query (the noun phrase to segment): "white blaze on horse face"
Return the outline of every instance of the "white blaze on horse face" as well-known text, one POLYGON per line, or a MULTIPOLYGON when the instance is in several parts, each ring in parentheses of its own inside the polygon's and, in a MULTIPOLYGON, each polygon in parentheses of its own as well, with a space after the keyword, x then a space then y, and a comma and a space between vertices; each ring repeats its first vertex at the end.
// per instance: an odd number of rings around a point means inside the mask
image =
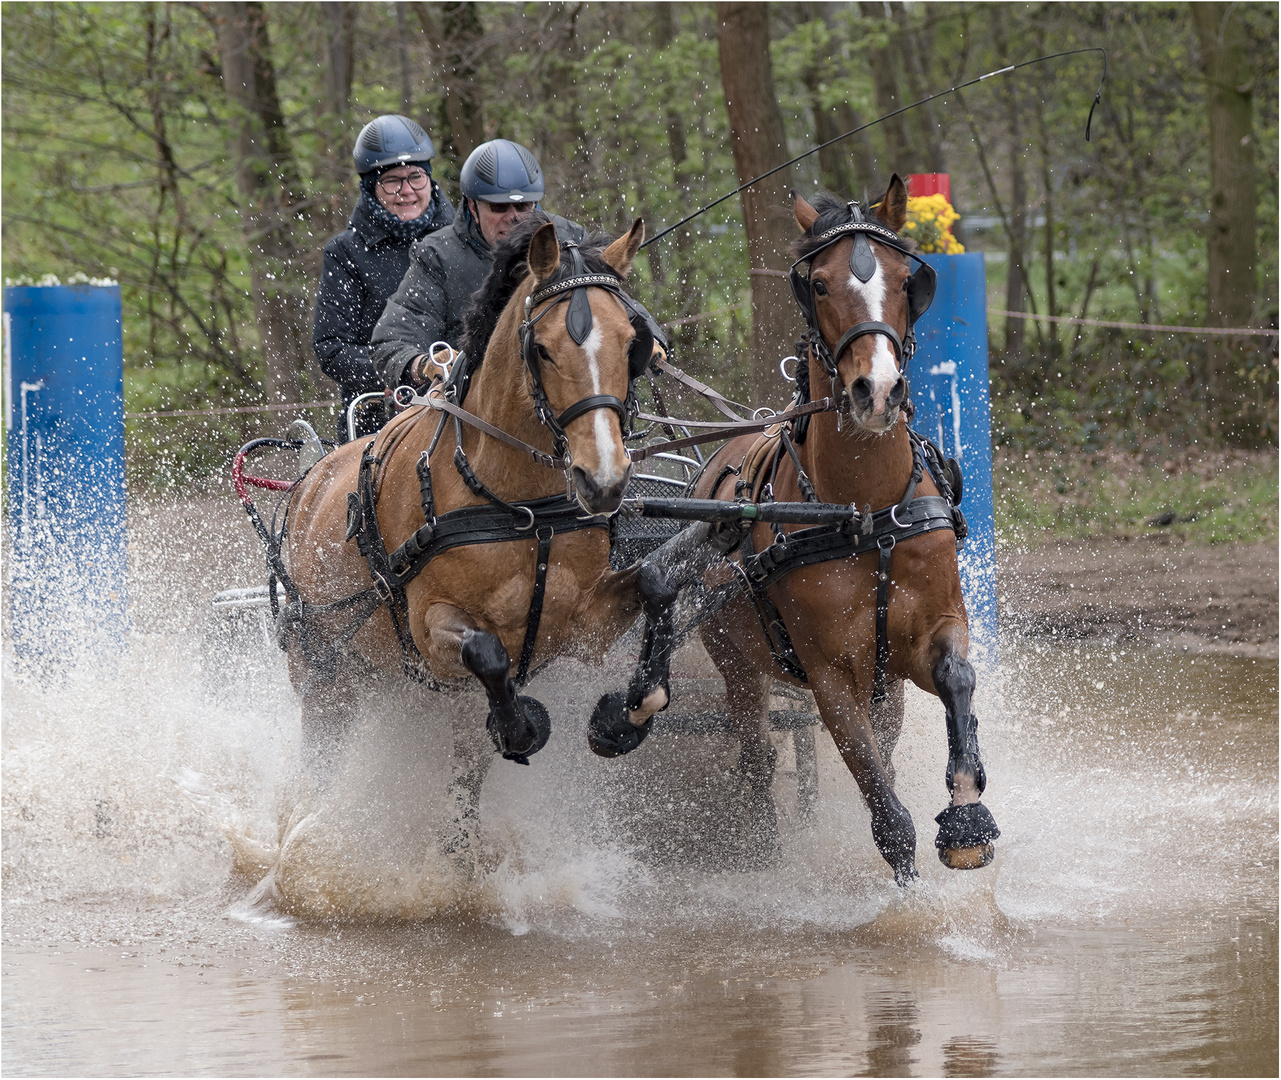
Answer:
MULTIPOLYGON (((892 345, 886 336, 878 333, 870 335, 874 343, 871 361, 871 369, 868 376, 872 384, 873 414, 880 415, 884 413, 886 398, 896 385, 900 375, 892 345)), ((878 260, 875 272, 868 282, 862 282, 851 271, 849 281, 852 292, 863 300, 867 308, 867 321, 885 322, 884 314, 886 293, 886 279, 883 267, 878 260)))
MULTIPOLYGON (((591 416, 597 451, 598 473, 596 480, 602 486, 610 486, 622 479, 630 465, 630 460, 612 428, 611 419, 615 414, 611 409, 601 408, 592 411, 591 416)), ((603 394, 599 357, 603 341, 601 319, 593 319, 593 325, 590 333, 583 345, 591 378, 593 395, 603 394)))

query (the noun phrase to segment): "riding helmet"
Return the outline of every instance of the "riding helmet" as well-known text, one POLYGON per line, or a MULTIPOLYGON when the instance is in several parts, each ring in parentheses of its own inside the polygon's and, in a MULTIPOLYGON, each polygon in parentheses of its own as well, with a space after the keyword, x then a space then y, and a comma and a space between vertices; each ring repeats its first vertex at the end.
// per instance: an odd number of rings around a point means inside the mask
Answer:
POLYGON ((357 173, 362 175, 381 168, 410 163, 422 164, 430 173, 430 162, 434 155, 434 146, 432 140, 422 127, 413 120, 402 115, 389 114, 380 116, 365 125, 359 134, 353 149, 353 157, 357 173))
POLYGON ((495 139, 481 144, 468 156, 461 170, 460 188, 464 197, 494 203, 513 203, 538 202, 545 194, 545 181, 540 165, 531 152, 523 146, 505 139, 495 139))

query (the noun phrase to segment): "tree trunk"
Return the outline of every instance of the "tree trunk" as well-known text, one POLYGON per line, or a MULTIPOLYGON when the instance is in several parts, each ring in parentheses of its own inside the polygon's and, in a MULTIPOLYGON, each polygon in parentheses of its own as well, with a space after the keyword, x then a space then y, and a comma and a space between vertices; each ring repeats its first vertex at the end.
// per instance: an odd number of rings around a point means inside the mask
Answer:
POLYGON ((478 4, 452 1, 440 4, 441 26, 437 30, 428 4, 414 2, 413 7, 424 33, 432 46, 438 71, 442 101, 439 131, 441 148, 461 163, 477 146, 486 141, 484 99, 479 77, 479 61, 484 48, 484 31, 480 20, 478 4))
MULTIPOLYGON (((718 40, 721 71, 737 175, 740 185, 780 164, 788 156, 781 111, 776 97, 769 50, 768 5, 763 3, 725 2, 718 3, 718 40)), ((777 387, 778 360, 792 352, 797 324, 785 272, 790 264, 788 249, 796 234, 789 197, 792 181, 789 168, 740 193, 748 241, 752 299, 752 399, 762 404, 777 387)))
POLYGON ((356 5, 348 0, 337 0, 321 5, 326 17, 328 32, 325 51, 325 99, 326 111, 341 123, 347 116, 350 98, 354 66, 354 37, 356 17, 356 5))
POLYGON ((241 216, 249 256, 255 316, 259 332, 267 397, 274 402, 298 402, 301 391, 300 374, 310 355, 310 304, 307 268, 294 239, 295 207, 304 197, 302 184, 293 158, 275 83, 265 12, 260 2, 227 2, 212 7, 217 22, 222 78, 230 106, 241 216))
MULTIPOLYGON (((820 182, 825 188, 846 198, 859 199, 861 187, 867 187, 876 176, 876 161, 866 131, 818 151, 820 182)), ((823 103, 821 95, 825 67, 820 57, 815 57, 802 73, 802 79, 809 93, 811 107, 814 117, 814 141, 820 145, 862 125, 862 119, 844 98, 830 107, 823 103)), ((837 35, 833 13, 829 4, 808 3, 803 5, 807 21, 822 20, 831 40, 836 41, 837 35)))
MULTIPOLYGON (((894 50, 890 44, 869 49, 868 54, 878 111, 884 115, 904 107, 905 102, 901 99, 894 63, 894 50)), ((880 126, 886 145, 886 160, 882 163, 886 173, 897 172, 904 176, 914 170, 905 114, 886 119, 880 126)), ((893 28, 885 17, 885 5, 875 0, 860 0, 860 11, 864 18, 879 21, 889 33, 893 28)))
MULTIPOLYGON (((1027 246, 1026 229, 1027 187, 1023 161, 1024 143, 1020 125, 1019 104, 1014 91, 1016 84, 1009 78, 1000 81, 1009 140, 1009 170, 1011 179, 1010 208, 1007 231, 1008 249, 1006 307, 1011 312, 1025 312, 1025 297, 1028 291, 1025 264, 1027 246)), ((1025 326, 1023 319, 1006 317, 1005 352, 1008 359, 1017 363, 1023 351, 1025 326)), ((1008 13, 998 5, 991 9, 992 27, 1000 64, 1008 63, 1008 50, 1003 24, 1008 13)))
POLYGON ((396 5, 397 32, 398 36, 398 56, 400 71, 401 93, 401 110, 403 115, 413 117, 413 91, 408 42, 408 29, 404 3, 399 1, 396 5))
MULTIPOLYGON (((913 24, 903 3, 895 2, 889 5, 898 31, 898 52, 903 58, 912 101, 919 101, 929 96, 930 87, 922 58, 932 55, 932 40, 925 30, 913 24)), ((911 127, 915 128, 916 162, 926 173, 947 173, 941 134, 942 129, 935 102, 931 101, 905 115, 911 127)))
MULTIPOLYGON (((1231 3, 1192 3, 1191 7, 1201 52, 1201 61, 1206 80, 1206 93, 1210 138, 1210 217, 1208 237, 1207 322, 1210 327, 1248 326, 1253 319, 1256 296, 1257 235, 1252 102, 1254 78, 1242 16, 1231 3)), ((1207 348, 1206 390, 1215 414, 1232 411, 1231 399, 1235 387, 1234 356, 1247 343, 1216 335, 1207 348)))

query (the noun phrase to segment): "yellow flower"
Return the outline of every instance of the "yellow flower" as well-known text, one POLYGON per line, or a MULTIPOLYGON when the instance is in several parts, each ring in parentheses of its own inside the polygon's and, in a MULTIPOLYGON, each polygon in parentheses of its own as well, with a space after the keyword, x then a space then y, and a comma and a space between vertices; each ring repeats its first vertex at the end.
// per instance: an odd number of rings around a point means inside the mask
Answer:
POLYGON ((913 197, 908 198, 908 211, 909 219, 904 228, 916 240, 921 251, 927 253, 959 254, 965 252, 963 247, 951 233, 952 226, 960 217, 942 193, 927 196, 913 197))

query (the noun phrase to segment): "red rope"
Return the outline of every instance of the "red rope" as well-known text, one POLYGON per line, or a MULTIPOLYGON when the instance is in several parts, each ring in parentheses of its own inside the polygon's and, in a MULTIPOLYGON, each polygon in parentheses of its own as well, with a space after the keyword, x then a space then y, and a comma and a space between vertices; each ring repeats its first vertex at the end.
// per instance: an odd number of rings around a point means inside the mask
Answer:
POLYGON ((293 486, 292 482, 272 479, 243 473, 245 454, 239 451, 233 460, 232 472, 233 484, 237 495, 243 504, 247 505, 250 501, 246 486, 248 484, 274 491, 287 491, 293 486))

